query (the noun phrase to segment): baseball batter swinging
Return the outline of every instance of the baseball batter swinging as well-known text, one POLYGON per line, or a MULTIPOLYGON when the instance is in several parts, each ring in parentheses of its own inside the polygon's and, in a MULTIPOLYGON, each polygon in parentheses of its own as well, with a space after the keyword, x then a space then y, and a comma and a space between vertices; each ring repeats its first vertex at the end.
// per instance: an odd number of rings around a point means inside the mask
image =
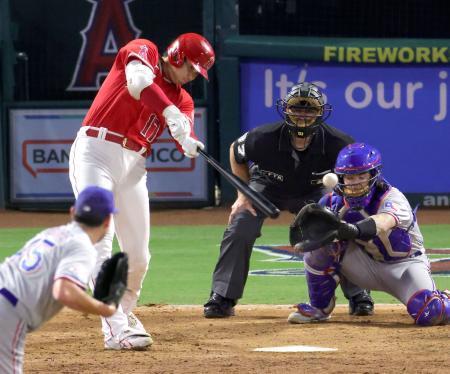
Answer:
MULTIPOLYGON (((336 235, 338 240, 305 254, 304 261, 311 304, 301 303, 297 305, 297 310, 288 316, 289 323, 304 323, 329 319, 335 304, 334 292, 341 274, 359 287, 386 292, 395 297, 403 303, 416 324, 425 326, 450 323, 450 301, 448 291, 438 291, 430 274, 429 263, 423 243, 423 239, 415 215, 406 198, 398 189, 390 185, 381 175, 381 153, 371 146, 363 143, 354 143, 344 148, 339 154, 336 161, 335 172, 338 176, 338 183, 333 192, 323 197, 319 203, 328 208, 338 217, 336 235)), ((296 247, 300 249, 307 243, 313 250, 314 240, 302 240, 296 247)), ((305 226, 308 218, 304 217, 296 217, 305 226)), ((323 211, 323 220, 331 214, 327 211, 323 211)), ((303 230, 295 225, 291 230, 303 230)))
POLYGON ((103 303, 87 295, 84 290, 94 269, 97 253, 94 246, 106 233, 114 211, 113 195, 110 191, 97 187, 89 187, 81 192, 72 210, 73 222, 65 225, 44 230, 31 239, 14 255, 6 259, 0 266, 0 373, 22 373, 25 339, 27 333, 33 331, 60 311, 65 306, 81 312, 101 315, 105 317, 111 316, 116 310, 116 306, 103 303))
POLYGON ((149 247, 150 229, 149 204, 145 160, 151 151, 151 146, 167 126, 179 150, 187 157, 198 157, 197 147, 203 149, 204 145, 196 137, 193 129, 194 109, 193 99, 181 86, 195 79, 199 74, 208 79, 208 71, 214 63, 215 55, 210 43, 203 36, 193 33, 181 34, 168 48, 166 55, 161 57, 155 44, 145 39, 136 39, 121 48, 110 71, 93 102, 72 146, 70 156, 70 179, 75 195, 87 185, 98 185, 112 191, 121 214, 115 218, 109 234, 96 246, 99 254, 97 269, 100 263, 111 255, 113 237, 115 232, 121 250, 129 255, 129 287, 116 314, 110 318, 101 318, 106 349, 137 349, 149 346, 153 340, 132 312, 137 302, 150 259, 149 247))

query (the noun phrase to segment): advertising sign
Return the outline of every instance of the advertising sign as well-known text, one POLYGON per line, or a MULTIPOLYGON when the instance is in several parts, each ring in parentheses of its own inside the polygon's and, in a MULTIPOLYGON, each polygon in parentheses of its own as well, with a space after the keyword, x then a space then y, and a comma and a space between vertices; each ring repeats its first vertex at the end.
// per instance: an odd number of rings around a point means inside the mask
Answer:
MULTIPOLYGON (((434 196, 441 195, 441 204, 430 200, 428 205, 449 205, 450 189, 450 175, 441 171, 446 170, 450 157, 448 142, 450 138, 450 120, 448 110, 448 87, 450 67, 444 66, 417 66, 343 65, 334 64, 269 61, 249 61, 241 63, 241 102, 242 114, 241 121, 243 132, 261 124, 281 120, 276 109, 276 101, 286 96, 292 86, 301 81, 309 81, 320 87, 324 94, 327 102, 333 106, 333 111, 327 123, 344 131, 353 136, 357 141, 366 142, 378 148, 383 155, 383 171, 387 179, 405 193, 430 194, 434 196)), ((426 195, 423 201, 427 206, 426 195)))
MULTIPOLYGON (((68 176, 70 148, 86 112, 86 109, 11 109, 10 114, 10 138, 11 202, 59 202, 72 201, 74 197, 68 176)), ((147 182, 152 201, 192 201, 199 202, 208 200, 207 169, 206 163, 202 158, 190 159, 179 152, 169 134, 165 131, 152 147, 153 151, 147 160, 148 177, 147 182)), ((195 128, 197 136, 202 140, 206 140, 206 108, 197 108, 195 114, 195 128)))

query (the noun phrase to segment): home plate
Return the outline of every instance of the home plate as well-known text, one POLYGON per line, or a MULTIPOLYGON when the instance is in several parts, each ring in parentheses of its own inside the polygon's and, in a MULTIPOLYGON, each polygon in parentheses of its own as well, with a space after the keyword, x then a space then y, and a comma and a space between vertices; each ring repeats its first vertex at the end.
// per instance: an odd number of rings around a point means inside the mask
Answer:
POLYGON ((335 348, 330 348, 313 346, 297 345, 292 345, 290 346, 269 347, 259 348, 253 349, 253 351, 262 352, 324 352, 337 351, 337 349, 335 348))

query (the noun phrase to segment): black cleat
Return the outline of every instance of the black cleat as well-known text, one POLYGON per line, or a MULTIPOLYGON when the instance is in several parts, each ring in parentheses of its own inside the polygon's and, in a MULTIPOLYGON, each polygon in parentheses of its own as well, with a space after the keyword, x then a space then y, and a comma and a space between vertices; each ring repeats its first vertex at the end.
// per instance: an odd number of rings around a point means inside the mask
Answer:
POLYGON ((349 314, 356 316, 366 316, 373 315, 374 311, 374 302, 370 295, 369 291, 364 290, 364 291, 360 293, 349 299, 349 314))
POLYGON ((235 314, 234 309, 235 301, 231 299, 223 297, 218 294, 213 292, 210 298, 206 304, 204 304, 204 318, 224 318, 236 315, 235 314))

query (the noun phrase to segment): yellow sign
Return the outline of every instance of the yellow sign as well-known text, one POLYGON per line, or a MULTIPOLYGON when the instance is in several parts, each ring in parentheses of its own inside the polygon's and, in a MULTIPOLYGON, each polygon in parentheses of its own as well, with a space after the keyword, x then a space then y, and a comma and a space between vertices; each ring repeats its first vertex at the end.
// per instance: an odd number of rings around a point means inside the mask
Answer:
POLYGON ((388 64, 399 63, 449 63, 449 47, 347 47, 325 46, 323 53, 323 61, 328 62, 355 63, 369 64, 372 63, 384 63, 388 64))

